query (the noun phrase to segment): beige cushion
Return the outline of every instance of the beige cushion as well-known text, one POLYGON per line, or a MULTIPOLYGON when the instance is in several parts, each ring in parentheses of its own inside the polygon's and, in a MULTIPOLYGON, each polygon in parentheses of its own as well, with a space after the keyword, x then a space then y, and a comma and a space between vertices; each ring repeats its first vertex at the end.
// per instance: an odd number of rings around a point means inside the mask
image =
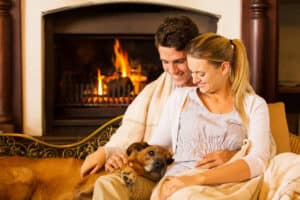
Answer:
POLYGON ((276 103, 272 103, 268 104, 270 116, 270 121, 271 131, 276 143, 277 149, 277 153, 288 152, 292 149, 290 149, 289 132, 286 117, 285 108, 283 103, 282 102, 278 102, 276 103))

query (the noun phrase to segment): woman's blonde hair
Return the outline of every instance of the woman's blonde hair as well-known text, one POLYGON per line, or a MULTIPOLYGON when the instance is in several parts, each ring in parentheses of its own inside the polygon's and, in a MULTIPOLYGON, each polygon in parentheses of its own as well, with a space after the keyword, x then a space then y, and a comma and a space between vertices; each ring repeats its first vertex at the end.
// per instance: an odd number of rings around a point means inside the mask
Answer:
POLYGON ((197 37, 192 40, 187 47, 187 54, 195 58, 206 59, 217 67, 222 66, 219 64, 227 61, 230 62, 231 66, 230 80, 231 84, 231 90, 234 97, 234 104, 243 122, 247 127, 248 123, 248 117, 246 114, 244 105, 245 101, 246 94, 255 93, 249 81, 249 67, 246 50, 243 44, 240 40, 236 39, 231 40, 219 35, 212 33, 204 33, 197 37))

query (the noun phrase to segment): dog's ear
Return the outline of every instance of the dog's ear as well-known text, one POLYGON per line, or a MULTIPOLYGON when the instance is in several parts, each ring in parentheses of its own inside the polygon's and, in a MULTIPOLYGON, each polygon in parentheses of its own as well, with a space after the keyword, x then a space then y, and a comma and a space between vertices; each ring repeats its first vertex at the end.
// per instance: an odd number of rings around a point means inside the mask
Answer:
POLYGON ((144 149, 149 146, 149 144, 145 142, 137 142, 132 144, 128 147, 126 152, 128 156, 134 151, 142 151, 140 150, 144 149))
POLYGON ((172 164, 174 161, 175 160, 171 157, 169 157, 166 162, 167 162, 168 165, 172 164))
POLYGON ((170 151, 168 151, 166 161, 167 165, 169 165, 173 163, 174 162, 173 155, 170 151))

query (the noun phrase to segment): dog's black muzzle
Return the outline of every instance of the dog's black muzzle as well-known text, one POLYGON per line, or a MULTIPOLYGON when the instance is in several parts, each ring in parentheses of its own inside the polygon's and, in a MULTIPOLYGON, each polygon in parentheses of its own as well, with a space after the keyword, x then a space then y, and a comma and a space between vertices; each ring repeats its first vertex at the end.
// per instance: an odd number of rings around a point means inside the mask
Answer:
POLYGON ((165 169, 167 165, 165 161, 161 159, 157 159, 153 164, 153 166, 152 171, 159 172, 160 172, 165 169))

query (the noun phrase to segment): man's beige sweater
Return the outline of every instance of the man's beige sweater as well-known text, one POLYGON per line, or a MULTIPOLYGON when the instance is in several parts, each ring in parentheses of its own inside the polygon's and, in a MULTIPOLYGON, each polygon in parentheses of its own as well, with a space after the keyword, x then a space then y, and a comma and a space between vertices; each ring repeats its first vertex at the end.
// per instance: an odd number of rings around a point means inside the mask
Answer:
POLYGON ((158 124, 162 111, 167 100, 172 90, 173 86, 172 79, 167 73, 163 73, 160 77, 146 86, 140 93, 127 109, 123 118, 121 126, 117 130, 111 138, 109 142, 105 145, 106 157, 109 157, 113 152, 118 151, 125 151, 130 144, 134 142, 148 141, 155 130, 158 124))

